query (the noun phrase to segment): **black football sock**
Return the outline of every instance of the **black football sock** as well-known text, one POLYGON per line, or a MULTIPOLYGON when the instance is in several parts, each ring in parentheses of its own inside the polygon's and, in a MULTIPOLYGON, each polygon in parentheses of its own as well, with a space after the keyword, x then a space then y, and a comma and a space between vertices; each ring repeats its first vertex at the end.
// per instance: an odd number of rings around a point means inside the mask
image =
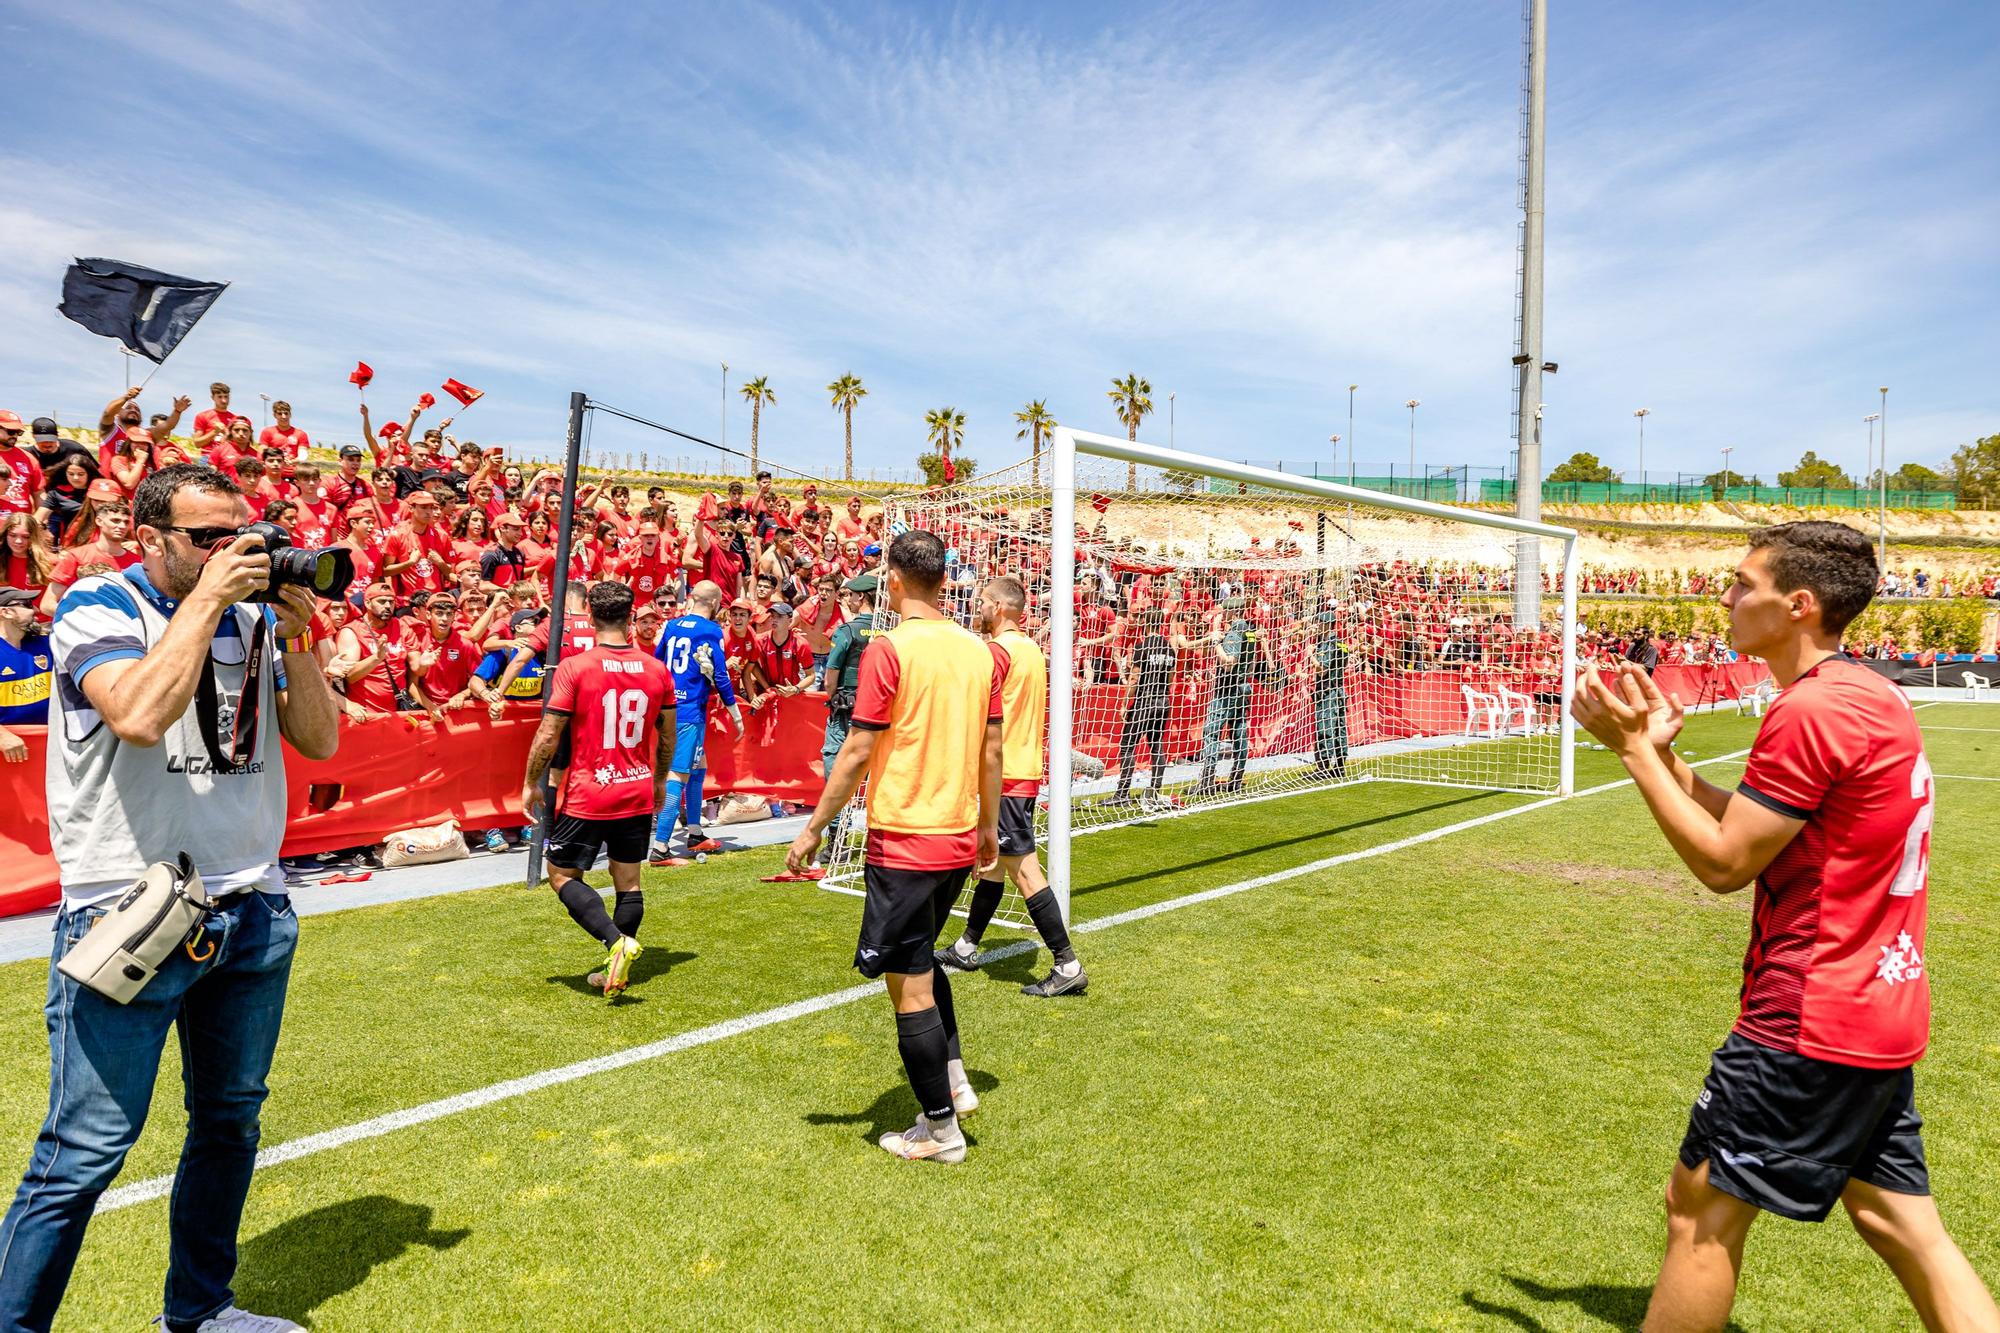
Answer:
POLYGON ((975 946, 980 942, 1004 894, 1004 882, 999 879, 977 881, 969 903, 967 920, 962 937, 975 946))
POLYGON ((1045 945, 1050 949, 1058 965, 1073 963, 1076 959, 1058 901, 1052 889, 1046 887, 1026 899, 1028 912, 1045 945))
POLYGON ((961 1060, 958 1028, 956 1022, 953 995, 947 972, 941 965, 934 964, 933 975, 933 992, 936 1006, 945 1029, 948 1060, 961 1060))
POLYGON ((644 911, 643 890, 616 892, 612 917, 614 926, 620 935, 636 938, 643 919, 644 911))
POLYGON ((934 1122, 952 1117, 953 1105, 949 1083, 947 1045, 943 1021, 936 1007, 897 1015, 898 1046, 911 1086, 923 1115, 934 1122))
POLYGON ((620 933, 607 913, 600 894, 579 877, 567 880, 558 891, 559 898, 576 923, 589 934, 600 941, 608 948, 617 943, 620 933))

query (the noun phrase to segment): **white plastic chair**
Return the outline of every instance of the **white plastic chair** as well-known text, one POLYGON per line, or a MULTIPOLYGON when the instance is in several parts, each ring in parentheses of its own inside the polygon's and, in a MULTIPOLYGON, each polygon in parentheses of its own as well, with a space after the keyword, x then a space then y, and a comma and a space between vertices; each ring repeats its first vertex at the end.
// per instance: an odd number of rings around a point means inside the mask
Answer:
POLYGON ((1497 736, 1502 714, 1502 703, 1496 696, 1475 690, 1469 686, 1461 684, 1467 710, 1467 716, 1463 734, 1468 737, 1473 736, 1475 727, 1483 725, 1489 737, 1497 736))
POLYGON ((1767 678, 1743 689, 1739 694, 1736 701, 1736 712, 1740 717, 1748 704, 1751 717, 1761 718, 1775 696, 1775 683, 1767 678))
POLYGON ((1990 678, 1965 672, 1963 677, 1967 690, 1967 698, 1974 701, 1980 701, 1992 687, 1992 682, 1990 678))
POLYGON ((1533 736, 1536 726, 1535 702, 1528 696, 1502 686, 1498 690, 1498 722, 1501 730, 1510 730, 1513 716, 1519 715, 1524 735, 1533 736))

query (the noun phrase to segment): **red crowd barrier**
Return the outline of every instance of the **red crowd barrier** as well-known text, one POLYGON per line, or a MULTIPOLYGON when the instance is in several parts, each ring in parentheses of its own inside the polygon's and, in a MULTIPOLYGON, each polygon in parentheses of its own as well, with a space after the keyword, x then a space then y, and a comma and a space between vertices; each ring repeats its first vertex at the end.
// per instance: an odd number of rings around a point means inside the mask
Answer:
MULTIPOLYGON (((287 755, 290 813, 282 852, 301 855, 376 842, 392 831, 455 817, 466 830, 521 825, 520 785, 537 714, 522 707, 495 723, 477 708, 447 715, 442 727, 415 713, 343 726, 339 753, 327 762, 287 755)), ((805 803, 816 801, 824 785, 820 761, 826 718, 824 694, 780 698, 760 713, 746 714, 746 736, 733 744, 720 717, 711 719, 707 750, 709 792, 734 791, 805 803)), ((51 856, 43 776, 47 741, 43 728, 18 728, 30 751, 26 763, 0 765, 0 917, 47 907, 59 897, 56 867, 51 856)), ((1461 685, 1490 690, 1497 681, 1492 674, 1447 670, 1420 674, 1361 678, 1348 691, 1351 746, 1410 736, 1457 733, 1467 714, 1461 685)), ((1769 673, 1761 662, 1712 666, 1661 666, 1654 679, 1689 707, 1732 699, 1769 673)), ((1251 752, 1302 753, 1311 750, 1310 710, 1283 707, 1280 697, 1262 688, 1253 690, 1248 725, 1251 752)), ((1076 748, 1107 762, 1115 761, 1125 709, 1123 685, 1100 685, 1078 692, 1076 748)), ((1198 679, 1177 692, 1166 739, 1171 758, 1182 761, 1198 752, 1208 690, 1198 679)), ((1523 694, 1552 687, 1524 676, 1499 682, 1523 694)))
MULTIPOLYGON (((466 830, 522 825, 521 779, 538 715, 523 707, 495 722, 475 708, 446 715, 442 727, 420 714, 402 714, 358 724, 343 723, 339 752, 329 761, 310 761, 287 749, 289 812, 283 854, 302 855, 377 842, 393 831, 455 817, 466 830)), ((744 791, 771 799, 816 802, 823 784, 819 761, 827 715, 823 694, 778 699, 758 713, 746 713, 746 736, 732 744, 725 721, 712 720, 707 748, 709 792, 744 791)), ((14 728, 30 748, 26 762, 0 765, 0 917, 52 906, 59 898, 57 867, 51 855, 45 792, 46 729, 14 728)))

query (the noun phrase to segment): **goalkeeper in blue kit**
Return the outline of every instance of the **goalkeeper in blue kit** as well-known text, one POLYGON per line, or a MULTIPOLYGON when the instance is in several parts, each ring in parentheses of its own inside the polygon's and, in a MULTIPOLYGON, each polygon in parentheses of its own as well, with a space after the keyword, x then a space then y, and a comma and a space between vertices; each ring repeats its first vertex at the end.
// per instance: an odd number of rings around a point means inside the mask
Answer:
POLYGON ((715 619, 724 598, 718 584, 703 580, 689 592, 688 613, 663 626, 654 652, 672 674, 676 703, 676 730, 674 750, 667 778, 665 801, 657 817, 650 860, 655 865, 672 863, 671 840, 677 824, 685 814, 687 854, 720 851, 720 844, 707 838, 701 827, 705 770, 704 742, 710 696, 719 695, 729 714, 733 739, 743 734, 741 714, 727 671, 722 668, 724 654, 721 628, 715 619))

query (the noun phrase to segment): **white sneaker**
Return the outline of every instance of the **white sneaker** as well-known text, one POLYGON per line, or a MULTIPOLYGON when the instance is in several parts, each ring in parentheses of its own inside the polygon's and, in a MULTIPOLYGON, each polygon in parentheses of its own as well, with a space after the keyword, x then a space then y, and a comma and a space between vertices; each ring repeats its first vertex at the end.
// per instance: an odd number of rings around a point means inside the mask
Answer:
POLYGON ((955 1114, 961 1119, 969 1116, 978 1110, 981 1101, 969 1083, 952 1089, 952 1097, 955 1114))
MULTIPOLYGON (((232 1304, 198 1324, 198 1333, 304 1333, 304 1326, 283 1317, 259 1315, 239 1309, 232 1304)), ((163 1314, 153 1322, 164 1330, 166 1318, 163 1314)))
POLYGON ((885 1150, 906 1160, 933 1160, 948 1164, 960 1163, 965 1159, 967 1144, 954 1119, 943 1135, 934 1135, 930 1120, 920 1114, 912 1128, 898 1133, 887 1133, 880 1138, 879 1145, 885 1150))

